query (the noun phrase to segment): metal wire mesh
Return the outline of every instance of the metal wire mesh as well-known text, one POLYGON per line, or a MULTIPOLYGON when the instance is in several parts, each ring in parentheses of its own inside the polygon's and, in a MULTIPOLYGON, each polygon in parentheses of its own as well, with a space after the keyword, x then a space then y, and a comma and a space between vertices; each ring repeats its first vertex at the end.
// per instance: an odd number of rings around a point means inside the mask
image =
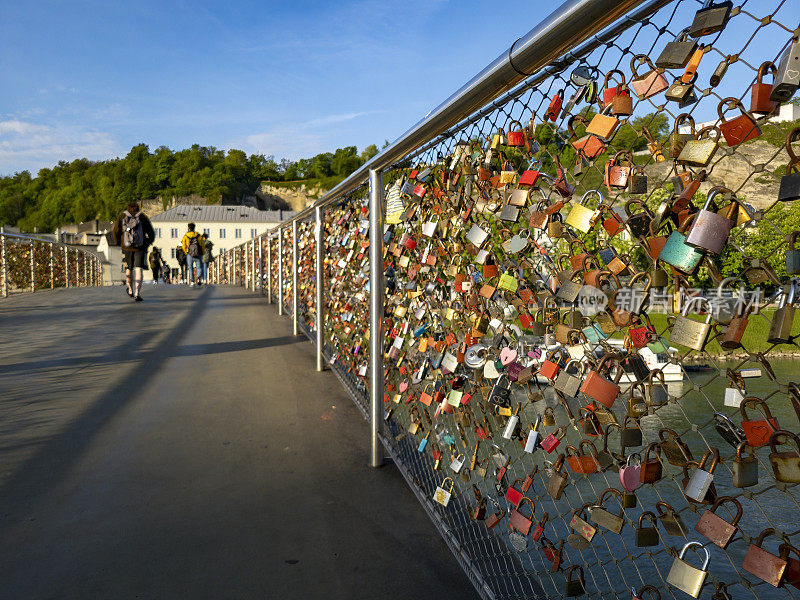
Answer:
MULTIPOLYGON (((568 123, 576 113, 592 122, 599 109, 583 100, 551 121, 544 118, 556 93, 562 89, 564 104, 578 89, 572 70, 583 65, 596 78, 602 100, 604 75, 617 68, 633 88, 631 59, 642 53, 654 59, 691 22, 701 3, 684 0, 671 2, 646 19, 626 22, 583 54, 567 54, 508 97, 485 108, 383 174, 390 202, 403 202, 386 239, 386 446, 435 520, 483 596, 499 598, 564 597, 575 592, 568 581, 571 566, 583 567, 584 591, 593 597, 631 599, 632 590, 652 585, 663 598, 684 595, 669 579, 677 551, 688 541, 697 541, 712 555, 703 594, 716 599, 800 597, 797 586, 787 581, 778 589, 742 566, 760 532, 773 528, 763 547, 777 557, 782 541, 800 548, 797 485, 776 479, 770 445, 742 448, 757 460, 756 484, 737 483, 736 435, 754 441, 752 421, 796 433, 800 409, 791 356, 800 327, 791 325, 784 341, 767 342, 790 278, 784 258, 800 217, 792 203, 777 202, 777 189, 789 161, 785 140, 798 124, 758 118, 759 138, 739 144, 721 142, 704 166, 677 162, 676 121, 681 114, 720 124, 716 109, 732 97, 751 107, 751 88, 764 61, 778 62, 796 34, 797 7, 786 1, 746 2, 732 9, 726 29, 697 40, 705 45, 693 91, 695 101, 682 105, 665 99, 665 90, 643 99, 633 92, 631 115, 620 115, 603 153, 591 158, 585 124, 568 123), (648 385, 626 386, 608 411, 584 391, 568 395, 537 371, 545 356, 534 358, 528 384, 511 384, 510 409, 518 408, 519 424, 503 436, 510 418, 488 400, 498 378, 490 367, 466 368, 462 356, 471 344, 484 343, 485 364, 493 365, 501 350, 511 346, 521 357, 554 348, 558 322, 570 322, 562 342, 572 359, 599 373, 597 349, 613 354, 632 349, 631 328, 616 324, 614 333, 602 329, 614 312, 575 315, 576 303, 556 294, 569 280, 611 296, 640 272, 650 274, 649 318, 654 360, 676 380, 666 382, 633 372, 625 377, 648 385), (659 297, 673 313, 694 296, 711 298, 723 275, 736 277, 731 286, 762 293, 739 346, 721 347, 731 325, 718 312, 703 350, 662 347, 675 344, 675 324, 657 313, 659 297), (706 201, 713 186, 725 186, 740 202, 726 218, 735 222, 722 253, 707 253, 697 268, 674 270, 652 246, 653 239, 668 236, 706 201), (677 438, 696 461, 715 448, 721 456, 712 473, 717 498, 729 496, 741 504, 742 517, 732 539, 723 549, 695 529, 711 503, 688 498, 685 486, 697 467, 674 453, 677 438), (606 489, 624 490, 619 470, 625 466, 626 450, 663 474, 635 489, 635 506, 622 506, 606 489), (510 535, 509 523, 516 509, 506 492, 524 487, 543 529, 541 537, 510 535), (631 170, 647 176, 644 191, 632 192, 630 172, 623 187, 612 183, 609 161, 622 151, 630 152, 631 170), (745 412, 725 400, 733 383, 745 387, 742 393, 765 401, 776 424, 745 412), (570 217, 583 194, 601 190, 605 207, 583 232, 570 217), (552 408, 553 423, 540 426, 540 438, 565 429, 554 452, 524 450, 532 426, 552 408), (640 543, 640 515, 665 508, 653 545, 640 543), (561 471, 568 483, 557 500, 548 490, 557 475, 556 456, 572 455, 561 471), (598 504, 623 517, 620 533, 603 527, 598 504), (453 493, 447 507, 430 502, 447 477, 453 479, 453 493), (623 448, 620 429, 610 422, 641 431, 642 442, 623 448), (634 214, 664 225, 630 236, 634 214), (576 514, 598 529, 589 542, 571 525, 576 514), (674 203, 692 180, 701 183, 685 209, 674 203), (458 363, 450 373, 433 367, 446 355, 458 363), (591 446, 601 459, 584 463, 576 456, 591 446), (523 131, 525 146, 510 145, 509 133, 523 131), (727 418, 735 434, 722 434, 717 413, 727 418), (519 179, 536 170, 540 180, 526 188, 519 179), (481 227, 487 240, 476 244, 470 230, 481 227), (484 518, 493 515, 501 519, 491 530, 484 518), (663 268, 667 286, 652 281, 663 268), (456 472, 450 464, 460 457, 466 464, 456 472), (683 533, 676 532, 674 512, 684 524, 683 533), (662 203, 675 214, 660 218, 662 203), (559 308, 552 323, 545 308, 559 308), (562 212, 567 225, 552 225, 562 212), (761 376, 742 379, 755 368, 761 376)), ((367 416, 368 230, 364 189, 325 211, 325 351, 336 374, 367 416)), ((301 226, 301 310, 306 324, 313 323, 313 227, 301 226)), ((291 308, 291 229, 284 229, 283 303, 291 308)), ((729 522, 736 518, 728 501, 717 512, 729 522)), ((272 273, 277 273, 277 253, 273 247, 272 273)), ((664 74, 681 77, 682 67, 664 74)), ((691 551, 686 561, 700 565, 691 551)), ((713 211, 726 211, 724 200, 713 211)))

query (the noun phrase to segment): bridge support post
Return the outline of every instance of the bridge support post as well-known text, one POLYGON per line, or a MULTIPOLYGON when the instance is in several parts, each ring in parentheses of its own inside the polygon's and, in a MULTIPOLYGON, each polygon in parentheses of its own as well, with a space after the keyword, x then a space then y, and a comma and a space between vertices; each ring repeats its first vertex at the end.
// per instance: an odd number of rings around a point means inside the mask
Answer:
POLYGON ((277 301, 278 303, 278 315, 281 316, 284 314, 283 299, 283 230, 282 228, 278 230, 277 250, 278 254, 278 291, 277 289, 278 297, 277 301))
POLYGON ((384 296, 383 241, 383 208, 382 204, 383 184, 382 171, 370 169, 369 174, 369 257, 370 291, 369 343, 370 351, 370 408, 371 442, 369 466, 378 467, 383 466, 383 450, 379 437, 382 419, 384 389, 383 372, 383 330, 384 296))
POLYGON ((51 289, 55 289, 55 282, 54 278, 55 274, 55 265, 54 250, 54 246, 51 242, 50 247, 50 277, 51 289))
POLYGON ((316 262, 315 260, 316 270, 315 278, 316 280, 316 319, 316 369, 319 373, 324 370, 323 354, 325 313, 324 300, 325 281, 324 278, 324 249, 325 241, 324 236, 323 209, 318 206, 315 209, 316 262))
POLYGON ((268 234, 266 238, 267 244, 267 300, 268 304, 272 304, 272 268, 271 270, 272 262, 272 242, 271 235, 268 234))
POLYGON ((263 263, 263 237, 259 237, 257 241, 258 241, 258 266, 257 270, 259 289, 261 295, 264 295, 263 263))
POLYGON ((298 253, 298 231, 299 225, 296 220, 292 222, 292 306, 293 328, 293 335, 298 335, 299 292, 299 266, 298 253))
POLYGON ((65 283, 65 287, 70 287, 69 276, 69 251, 67 245, 64 248, 64 265, 65 283))

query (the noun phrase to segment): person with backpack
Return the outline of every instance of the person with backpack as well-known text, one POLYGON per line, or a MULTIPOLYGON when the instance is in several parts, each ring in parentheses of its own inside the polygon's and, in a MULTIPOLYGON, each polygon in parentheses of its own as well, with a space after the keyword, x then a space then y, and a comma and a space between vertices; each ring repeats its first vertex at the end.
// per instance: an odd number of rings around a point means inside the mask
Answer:
POLYGON ((214 244, 208 238, 208 233, 203 233, 204 252, 202 258, 202 275, 201 279, 204 284, 207 284, 208 266, 213 260, 213 250, 214 244))
POLYGON ((202 257, 204 253, 204 242, 202 237, 195 230, 195 223, 189 223, 187 232, 182 239, 182 246, 186 255, 187 267, 187 273, 191 286, 200 285, 199 280, 202 268, 202 257))
POLYGON ((187 263, 186 254, 184 251, 182 246, 177 246, 175 252, 175 256, 179 266, 179 278, 177 283, 187 283, 186 274, 187 263))
POLYGON ((157 284, 161 273, 161 265, 162 263, 160 250, 154 245, 149 256, 149 263, 152 273, 152 279, 154 284, 157 284))
POLYGON ((112 231, 116 243, 120 245, 123 252, 123 261, 125 265, 127 294, 137 302, 142 301, 141 290, 143 275, 143 271, 146 267, 147 250, 155 238, 155 233, 149 218, 140 209, 138 203, 131 201, 119 216, 112 231))

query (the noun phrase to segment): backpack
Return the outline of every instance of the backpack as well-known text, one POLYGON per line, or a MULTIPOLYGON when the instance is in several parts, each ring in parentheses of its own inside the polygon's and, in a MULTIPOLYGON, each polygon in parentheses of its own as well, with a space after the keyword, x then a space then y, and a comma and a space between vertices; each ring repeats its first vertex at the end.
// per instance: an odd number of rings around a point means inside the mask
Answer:
POLYGON ((178 247, 175 252, 175 256, 180 266, 186 264, 186 255, 182 248, 178 247))
POLYGON ((188 255, 193 258, 199 258, 203 255, 200 249, 199 239, 199 235, 194 235, 196 236, 190 238, 188 245, 188 255))
POLYGON ((130 248, 144 248, 144 233, 141 218, 142 213, 140 212, 135 215, 131 215, 128 211, 124 211, 122 219, 123 239, 123 246, 130 248))

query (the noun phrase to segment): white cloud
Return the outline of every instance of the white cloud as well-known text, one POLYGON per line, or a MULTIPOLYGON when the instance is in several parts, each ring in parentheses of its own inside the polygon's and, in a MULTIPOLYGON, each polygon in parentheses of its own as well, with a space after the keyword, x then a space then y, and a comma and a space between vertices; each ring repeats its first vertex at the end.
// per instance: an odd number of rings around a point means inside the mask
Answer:
POLYGON ((69 161, 79 158, 87 158, 91 160, 102 160, 120 154, 119 144, 111 134, 80 127, 51 126, 13 119, 0 120, 0 173, 7 174, 26 169, 35 172, 40 168, 53 166, 62 160, 69 161))

